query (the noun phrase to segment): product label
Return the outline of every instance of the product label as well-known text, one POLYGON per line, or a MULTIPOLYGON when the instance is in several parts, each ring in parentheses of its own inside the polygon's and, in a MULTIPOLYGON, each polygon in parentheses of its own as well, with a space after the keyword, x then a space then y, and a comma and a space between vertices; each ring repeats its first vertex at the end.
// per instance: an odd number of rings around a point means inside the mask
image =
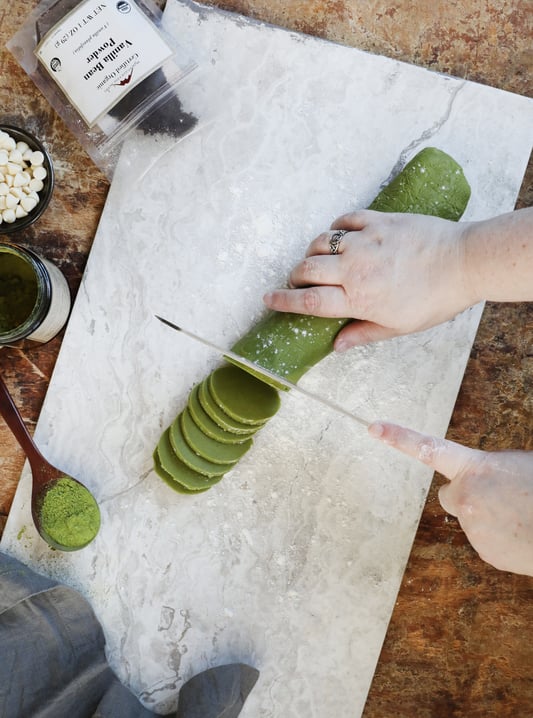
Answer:
POLYGON ((87 125, 91 127, 141 81, 161 66, 174 53, 153 23, 132 0, 101 2, 94 0, 85 0, 80 3, 47 33, 34 51, 37 57, 83 118, 87 125))

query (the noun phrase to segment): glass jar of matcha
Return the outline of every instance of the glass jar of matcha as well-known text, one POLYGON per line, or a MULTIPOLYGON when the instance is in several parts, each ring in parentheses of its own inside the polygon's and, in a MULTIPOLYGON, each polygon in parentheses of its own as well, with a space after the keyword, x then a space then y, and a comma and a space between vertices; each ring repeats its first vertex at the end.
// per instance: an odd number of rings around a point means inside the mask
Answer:
POLYGON ((16 245, 0 243, 0 346, 11 344, 22 339, 27 339, 41 343, 51 340, 63 327, 69 315, 71 304, 69 287, 64 276, 57 267, 29 250, 20 248, 16 245))

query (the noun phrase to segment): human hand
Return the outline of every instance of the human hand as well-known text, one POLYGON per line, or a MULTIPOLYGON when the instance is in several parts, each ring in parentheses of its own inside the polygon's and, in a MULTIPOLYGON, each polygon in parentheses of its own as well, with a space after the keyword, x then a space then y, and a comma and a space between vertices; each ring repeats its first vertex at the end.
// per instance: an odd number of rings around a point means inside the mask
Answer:
POLYGON ((426 435, 390 423, 376 422, 369 427, 370 435, 428 465, 448 478, 450 482, 439 489, 439 497, 441 504, 446 512, 456 517, 472 545, 482 559, 498 569, 533 576, 533 452, 521 451, 509 451, 489 452, 468 448, 454 442, 426 435))
POLYGON ((328 317, 353 318, 359 320, 350 323, 340 331, 335 340, 334 350, 342 351, 353 346, 426 329, 451 318, 478 300, 470 291, 464 269, 464 225, 430 216, 361 210, 338 218, 332 225, 332 230, 349 230, 342 238, 338 254, 331 255, 329 241, 333 232, 323 233, 310 243, 304 260, 296 266, 290 274, 289 289, 273 291, 264 296, 264 302, 270 309, 328 317))

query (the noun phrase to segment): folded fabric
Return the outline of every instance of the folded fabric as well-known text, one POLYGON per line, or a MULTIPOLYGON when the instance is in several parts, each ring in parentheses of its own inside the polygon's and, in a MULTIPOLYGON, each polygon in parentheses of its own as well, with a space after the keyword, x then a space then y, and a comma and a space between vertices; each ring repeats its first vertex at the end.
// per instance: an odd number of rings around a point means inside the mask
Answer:
POLYGON ((209 669, 191 678, 180 690, 178 709, 176 718, 236 718, 240 713, 246 699, 259 677, 259 673, 256 669, 244 664, 230 664, 209 669))
POLYGON ((101 627, 89 605, 78 592, 34 572, 16 559, 0 553, 0 715, 4 718, 110 718, 153 718, 155 714, 145 708, 126 687, 121 684, 107 663, 104 652, 105 640, 101 627))
MULTIPOLYGON (((88 603, 77 591, 36 573, 16 559, 0 552, 0 716, 6 718, 161 718, 156 714, 146 709, 128 689, 122 685, 107 663, 105 656, 105 638, 101 627, 88 603)), ((230 664, 209 669, 187 682, 180 693, 177 718, 236 718, 258 677, 257 670, 241 664, 230 664)))

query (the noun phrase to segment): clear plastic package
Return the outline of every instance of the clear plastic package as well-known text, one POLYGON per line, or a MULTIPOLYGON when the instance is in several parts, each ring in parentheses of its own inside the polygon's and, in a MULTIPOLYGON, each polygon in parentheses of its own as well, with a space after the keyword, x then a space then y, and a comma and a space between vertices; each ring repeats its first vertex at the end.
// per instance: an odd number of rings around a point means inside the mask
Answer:
POLYGON ((184 55, 177 40, 161 28, 162 11, 150 0, 114 0, 103 2, 96 0, 42 0, 6 46, 61 117, 97 165, 111 181, 122 142, 133 129, 150 134, 165 134, 178 138, 187 133, 197 124, 197 117, 183 110, 176 89, 182 79, 196 67, 194 60, 184 55))

